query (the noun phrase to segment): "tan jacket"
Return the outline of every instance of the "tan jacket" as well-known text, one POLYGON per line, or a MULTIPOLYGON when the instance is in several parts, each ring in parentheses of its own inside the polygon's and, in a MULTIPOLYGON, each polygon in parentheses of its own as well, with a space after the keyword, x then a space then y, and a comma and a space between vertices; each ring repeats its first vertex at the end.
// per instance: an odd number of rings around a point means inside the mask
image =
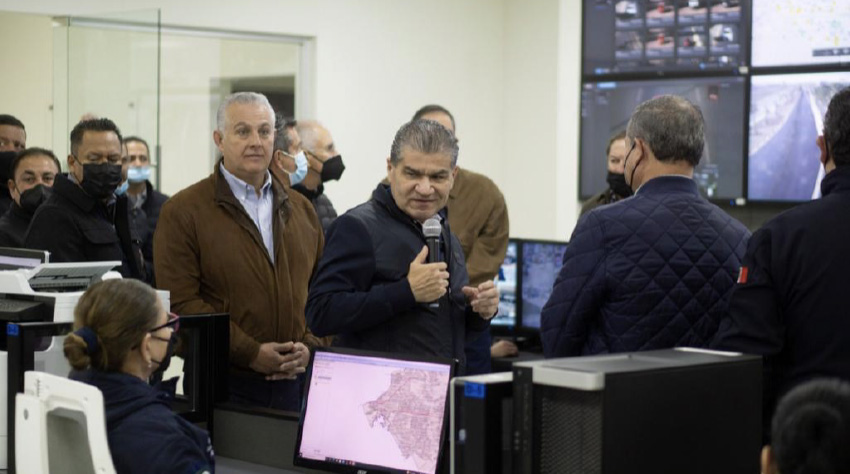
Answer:
POLYGON ((217 312, 230 312, 230 363, 244 370, 256 358, 261 343, 299 341, 310 347, 322 344, 306 327, 304 311, 307 298, 309 281, 316 267, 324 245, 322 230, 312 204, 298 193, 288 191, 277 174, 273 173, 272 185, 275 264, 270 259, 259 230, 236 199, 216 164, 216 171, 209 177, 176 194, 163 205, 154 239, 154 260, 158 288, 171 291, 171 308, 178 314, 195 314, 217 312))
POLYGON ((459 238, 465 255, 470 284, 477 285, 487 280, 491 280, 497 275, 506 253, 509 236, 509 219, 506 205, 503 195, 495 184, 486 176, 458 167, 458 173, 449 196, 448 209, 449 224, 453 233, 459 238))

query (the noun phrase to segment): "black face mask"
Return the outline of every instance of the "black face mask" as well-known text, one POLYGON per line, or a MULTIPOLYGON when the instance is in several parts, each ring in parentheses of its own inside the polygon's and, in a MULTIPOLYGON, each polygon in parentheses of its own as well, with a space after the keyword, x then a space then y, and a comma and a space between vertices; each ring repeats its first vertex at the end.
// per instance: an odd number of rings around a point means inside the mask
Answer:
POLYGON ((614 173, 609 171, 606 180, 611 190, 617 195, 624 198, 629 197, 634 193, 631 188, 626 182, 624 173, 614 173))
POLYGON ((333 180, 339 180, 345 168, 340 154, 330 158, 323 163, 323 168, 320 176, 321 176, 322 183, 333 180))
POLYGON ((42 184, 39 184, 32 188, 26 190, 20 193, 20 207, 25 211, 33 215, 38 208, 38 207, 48 199, 52 193, 52 189, 42 184))
POLYGON ((164 374, 170 365, 170 362, 175 352, 176 345, 178 336, 176 332, 172 332, 167 344, 166 353, 164 357, 161 361, 157 361, 153 359, 150 360, 158 365, 157 368, 153 371, 152 376, 153 377, 164 374))
POLYGON ((81 185, 87 194, 96 199, 104 199, 113 194, 117 187, 121 184, 122 180, 121 172, 122 168, 120 164, 106 163, 99 164, 87 163, 83 165, 83 179, 81 185))
POLYGON ((17 155, 17 151, 4 151, 0 153, 0 181, 5 182, 11 179, 11 165, 14 159, 17 155))

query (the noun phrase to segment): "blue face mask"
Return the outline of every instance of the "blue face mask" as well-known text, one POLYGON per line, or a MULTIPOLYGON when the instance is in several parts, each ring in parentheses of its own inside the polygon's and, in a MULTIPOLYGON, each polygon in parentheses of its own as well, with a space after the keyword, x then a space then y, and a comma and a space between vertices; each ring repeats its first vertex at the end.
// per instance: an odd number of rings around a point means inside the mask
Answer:
POLYGON ((301 183, 305 178, 308 172, 309 164, 306 156, 303 150, 297 153, 293 158, 295 159, 296 168, 295 172, 289 174, 291 185, 295 185, 301 183))
POLYGON ((118 196, 123 195, 127 190, 129 186, 129 180, 126 180, 120 185, 115 189, 114 194, 118 196))
POLYGON ((144 182, 150 179, 151 174, 151 170, 149 166, 144 166, 142 167, 129 167, 127 176, 127 180, 132 183, 137 183, 144 182))

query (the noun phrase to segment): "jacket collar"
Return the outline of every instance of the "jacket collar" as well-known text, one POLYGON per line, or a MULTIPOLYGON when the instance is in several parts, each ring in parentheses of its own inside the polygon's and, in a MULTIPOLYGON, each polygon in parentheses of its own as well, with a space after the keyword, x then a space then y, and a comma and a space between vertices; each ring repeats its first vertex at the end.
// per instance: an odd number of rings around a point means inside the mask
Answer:
POLYGON ((54 193, 58 194, 72 202, 75 206, 79 208, 85 213, 91 213, 98 204, 98 200, 90 196, 77 184, 71 181, 65 174, 60 174, 55 177, 53 188, 54 193))
POLYGON ((838 166, 824 177, 821 183, 821 192, 823 196, 833 193, 842 193, 850 191, 850 165, 838 166))
POLYGON ((635 195, 644 196, 670 194, 690 194, 699 197, 700 195, 698 187, 694 180, 685 176, 677 175, 663 175, 651 179, 640 186, 635 195))
POLYGON ((324 189, 323 184, 319 184, 316 190, 310 190, 301 184, 300 183, 295 185, 291 186, 291 188, 297 191, 311 201, 315 200, 317 198, 323 194, 324 189))
MULTIPOLYGON (((241 208, 241 205, 233 193, 227 181, 222 174, 219 167, 222 166, 223 159, 219 159, 215 167, 213 175, 216 202, 222 203, 223 202, 241 208)), ((284 219, 288 218, 288 195, 280 179, 272 169, 271 176, 271 187, 273 195, 273 208, 277 211, 283 209, 284 213, 284 219)))
POLYGON ((13 200, 10 207, 9 212, 11 216, 20 221, 25 222, 30 222, 33 216, 33 214, 25 210, 13 200))

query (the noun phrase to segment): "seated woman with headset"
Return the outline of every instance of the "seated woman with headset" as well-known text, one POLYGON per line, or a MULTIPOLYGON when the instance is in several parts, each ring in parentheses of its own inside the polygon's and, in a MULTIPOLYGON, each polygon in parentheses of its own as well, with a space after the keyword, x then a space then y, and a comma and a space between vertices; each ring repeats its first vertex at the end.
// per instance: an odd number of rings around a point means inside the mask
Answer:
POLYGON ((766 474, 833 474, 850 473, 850 383, 836 379, 816 379, 792 389, 781 399, 772 420, 772 445, 764 448, 762 454, 762 472, 766 474))
POLYGON ((180 317, 166 313, 155 291, 144 283, 129 279, 104 281, 91 286, 81 297, 75 310, 74 332, 67 337, 64 344, 65 355, 74 370, 71 378, 97 387, 103 392, 109 448, 117 473, 159 473, 194 474, 214 471, 214 457, 208 433, 173 413, 168 404, 166 394, 148 384, 152 374, 165 371, 173 352, 180 317))

